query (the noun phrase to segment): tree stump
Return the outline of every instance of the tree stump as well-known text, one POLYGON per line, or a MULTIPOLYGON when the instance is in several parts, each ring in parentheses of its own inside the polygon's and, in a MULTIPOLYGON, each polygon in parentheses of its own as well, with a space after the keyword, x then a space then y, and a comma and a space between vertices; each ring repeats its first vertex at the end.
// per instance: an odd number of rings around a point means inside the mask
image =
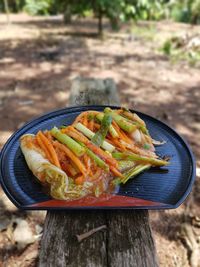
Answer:
MULTIPOLYGON (((148 211, 144 210, 113 210, 109 211, 93 210, 81 210, 77 211, 48 211, 44 226, 44 231, 41 243, 38 266, 43 267, 49 266, 56 267, 109 267, 153 267, 158 266, 156 257, 156 253, 153 238, 149 224, 148 211), (107 229, 100 231, 85 239, 79 243, 76 236, 78 234, 82 234, 105 224, 107 229)), ((119 98, 115 84, 111 79, 76 78, 72 83, 70 99, 70 105, 89 105, 93 104, 110 105, 120 105, 119 98)))

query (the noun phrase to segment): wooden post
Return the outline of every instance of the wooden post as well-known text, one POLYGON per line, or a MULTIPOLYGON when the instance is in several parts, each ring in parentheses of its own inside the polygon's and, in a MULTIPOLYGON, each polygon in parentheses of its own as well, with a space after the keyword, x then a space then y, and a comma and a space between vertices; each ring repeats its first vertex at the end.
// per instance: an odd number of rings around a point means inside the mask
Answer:
MULTIPOLYGON (((148 211, 143 210, 99 211, 101 210, 91 211, 54 211, 48 212, 45 222, 43 235, 40 250, 38 267, 48 266, 57 267, 102 267, 106 266, 117 267, 158 267, 156 253, 148 218, 148 211), (102 225, 107 225, 106 229, 99 232, 79 243, 75 235, 84 233, 102 225)), ((120 103, 115 84, 112 79, 99 80, 101 79, 92 79, 78 78, 73 81, 71 89, 70 104, 75 105, 102 104, 119 105, 120 103)))

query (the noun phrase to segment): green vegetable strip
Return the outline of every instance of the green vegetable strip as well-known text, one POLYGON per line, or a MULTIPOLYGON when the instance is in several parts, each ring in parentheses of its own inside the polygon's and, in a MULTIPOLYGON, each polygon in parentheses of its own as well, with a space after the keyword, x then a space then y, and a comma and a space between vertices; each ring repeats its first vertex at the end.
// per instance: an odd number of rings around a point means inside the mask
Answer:
POLYGON ((128 169, 133 168, 133 166, 137 165, 135 164, 136 163, 131 160, 118 160, 119 168, 120 172, 122 172, 122 173, 128 169))
POLYGON ((92 139, 92 137, 96 134, 94 133, 89 129, 82 124, 83 123, 78 122, 74 127, 81 132, 87 137, 90 139, 92 139))
POLYGON ((70 137, 65 134, 61 133, 60 130, 59 131, 57 127, 55 127, 50 131, 53 136, 59 141, 67 146, 70 150, 74 152, 75 155, 79 157, 83 155, 85 153, 85 149, 78 143, 75 141, 70 137))
MULTIPOLYGON (((90 139, 92 139, 95 134, 95 133, 90 130, 82 124, 80 123, 76 123, 74 127, 79 131, 83 133, 84 135, 90 139)), ((106 141, 103 141, 102 145, 101 147, 106 150, 112 153, 115 149, 115 147, 106 141)))
POLYGON ((86 147, 86 145, 81 142, 78 143, 85 149, 85 150, 88 156, 95 161, 95 162, 98 166, 106 171, 109 171, 109 166, 100 158, 89 149, 86 147))
POLYGON ((131 153, 130 154, 128 153, 114 152, 116 153, 112 153, 112 155, 115 159, 120 160, 125 159, 123 160, 128 160, 139 161, 149 163, 153 165, 154 166, 164 166, 170 164, 167 161, 154 158, 150 158, 142 156, 137 154, 131 153))
POLYGON ((124 172, 124 177, 122 181, 123 185, 124 184, 130 179, 134 177, 145 170, 149 169, 152 166, 149 164, 145 164, 147 165, 139 165, 134 168, 133 168, 125 173, 124 172))
POLYGON ((112 118, 109 114, 105 114, 101 123, 101 127, 100 128, 95 134, 92 138, 91 141, 96 145, 100 147, 101 145, 102 147, 103 141, 104 141, 110 126, 112 122, 112 118))
MULTIPOLYGON (((109 132, 112 136, 113 138, 117 138, 118 136, 118 134, 115 129, 112 125, 112 123, 109 127, 109 132)), ((96 115, 96 118, 101 122, 103 120, 104 114, 102 113, 100 113, 96 115)))
POLYGON ((138 127, 136 128, 139 128, 144 134, 149 135, 149 133, 144 122, 141 120, 137 114, 134 114, 130 112, 123 112, 122 114, 122 118, 124 118, 127 122, 132 123, 138 127), (134 116, 137 116, 137 120, 134 119, 134 116))
POLYGON ((130 133, 136 130, 137 129, 137 125, 135 125, 132 123, 131 123, 128 121, 123 117, 117 114, 109 108, 105 108, 104 112, 111 115, 112 117, 122 130, 126 131, 126 132, 130 133))
POLYGON ((129 119, 130 120, 135 122, 135 121, 144 126, 145 126, 145 122, 135 113, 132 113, 131 111, 124 109, 122 111, 122 115, 129 119))

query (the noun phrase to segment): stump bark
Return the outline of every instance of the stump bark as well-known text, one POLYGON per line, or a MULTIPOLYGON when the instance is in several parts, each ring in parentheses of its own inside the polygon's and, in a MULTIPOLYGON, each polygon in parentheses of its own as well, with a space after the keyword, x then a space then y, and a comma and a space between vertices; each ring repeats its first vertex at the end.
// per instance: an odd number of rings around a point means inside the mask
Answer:
MULTIPOLYGON (((87 211, 81 210, 79 211, 49 211, 46 217, 43 236, 41 242, 38 266, 43 267, 49 266, 56 267, 64 267, 68 266, 73 267, 127 267, 131 266, 136 267, 158 267, 154 242, 149 224, 148 211, 144 210, 116 210, 109 211, 93 210, 87 211), (79 243, 75 235, 84 233, 105 224, 107 228, 98 232, 79 243)), ((70 105, 90 105, 94 104, 109 105, 120 105, 119 98, 115 84, 112 79, 106 79, 76 78, 72 83, 70 99, 70 105)))

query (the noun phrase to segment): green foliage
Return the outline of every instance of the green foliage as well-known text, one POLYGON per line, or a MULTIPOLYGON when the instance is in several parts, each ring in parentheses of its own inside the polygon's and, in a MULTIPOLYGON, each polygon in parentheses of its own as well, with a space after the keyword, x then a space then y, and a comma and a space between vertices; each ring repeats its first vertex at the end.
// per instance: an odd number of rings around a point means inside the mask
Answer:
POLYGON ((31 15, 45 15, 49 14, 49 11, 52 4, 52 0, 26 0, 25 3, 24 10, 31 15))
POLYGON ((196 67, 200 67, 200 47, 199 43, 200 41, 198 41, 198 45, 192 45, 193 40, 196 38, 198 39, 198 37, 184 38, 186 37, 173 37, 166 40, 160 50, 166 55, 169 56, 170 60, 174 63, 181 61, 183 61, 188 63, 192 66, 196 67))
POLYGON ((163 51, 165 55, 170 56, 172 51, 172 43, 170 39, 166 41, 165 41, 161 49, 161 51, 163 51))
POLYGON ((168 5, 168 8, 170 12, 170 15, 175 21, 189 23, 197 24, 200 23, 200 0, 176 0, 174 1, 170 1, 168 5))
MULTIPOLYGON (((113 27, 116 27, 120 21, 125 22, 131 20, 159 20, 165 18, 171 18, 177 21, 196 24, 200 23, 200 0, 8 0, 10 12, 18 12, 24 10, 30 14, 35 15, 41 15, 63 13, 70 13, 70 15, 89 16, 93 14, 98 17, 100 15, 109 18, 113 27)), ((6 11, 2 0, 0 2, 0 11, 6 11)))

